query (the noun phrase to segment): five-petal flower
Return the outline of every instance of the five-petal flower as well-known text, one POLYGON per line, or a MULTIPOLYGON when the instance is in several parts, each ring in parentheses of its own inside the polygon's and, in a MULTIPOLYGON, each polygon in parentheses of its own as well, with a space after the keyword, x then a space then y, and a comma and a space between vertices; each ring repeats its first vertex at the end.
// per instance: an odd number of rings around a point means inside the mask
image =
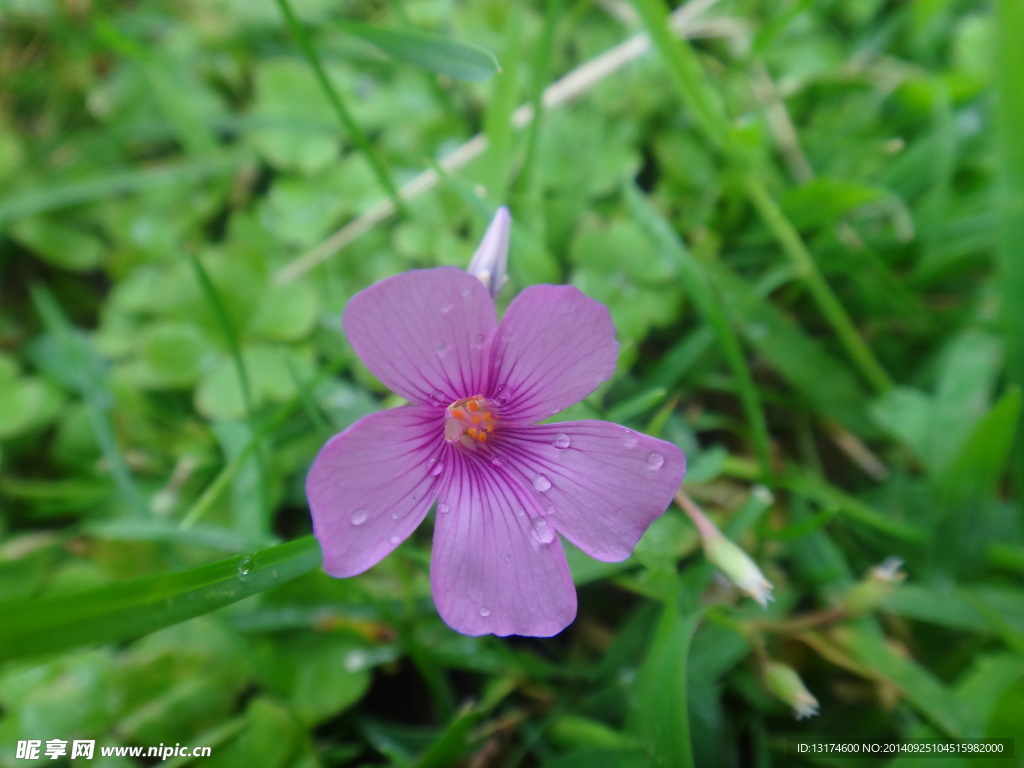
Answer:
POLYGON ((372 373, 411 404, 367 416, 330 440, 316 457, 307 480, 307 494, 327 573, 341 578, 361 573, 380 561, 417 528, 437 500, 431 572, 432 592, 441 617, 453 628, 466 634, 551 636, 563 630, 576 616, 576 595, 558 534, 600 561, 624 560, 652 521, 665 511, 686 469, 683 454, 676 446, 608 422, 589 421, 537 424, 588 395, 614 372, 618 348, 609 311, 572 286, 530 286, 514 299, 499 325, 489 290, 476 277, 451 267, 399 273, 353 296, 344 313, 344 328, 351 345, 372 373))

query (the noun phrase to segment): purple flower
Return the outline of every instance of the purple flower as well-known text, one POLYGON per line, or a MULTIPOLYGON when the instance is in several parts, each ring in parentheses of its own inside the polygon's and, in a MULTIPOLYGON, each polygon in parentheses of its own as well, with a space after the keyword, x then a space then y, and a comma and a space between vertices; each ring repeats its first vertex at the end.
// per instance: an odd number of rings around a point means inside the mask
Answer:
POLYGON ((379 562, 417 528, 437 500, 431 572, 432 591, 439 613, 448 625, 464 634, 551 636, 563 630, 576 616, 576 594, 558 534, 600 561, 624 560, 652 521, 663 513, 681 482, 686 464, 678 447, 608 422, 588 421, 536 424, 588 395, 614 372, 618 347, 608 309, 573 287, 544 285, 527 288, 515 298, 499 325, 490 291, 478 278, 453 267, 406 272, 379 282, 352 298, 344 313, 344 329, 353 348, 378 379, 412 404, 367 416, 327 442, 312 465, 306 487, 316 535, 324 551, 324 569, 336 578, 357 575, 379 562))

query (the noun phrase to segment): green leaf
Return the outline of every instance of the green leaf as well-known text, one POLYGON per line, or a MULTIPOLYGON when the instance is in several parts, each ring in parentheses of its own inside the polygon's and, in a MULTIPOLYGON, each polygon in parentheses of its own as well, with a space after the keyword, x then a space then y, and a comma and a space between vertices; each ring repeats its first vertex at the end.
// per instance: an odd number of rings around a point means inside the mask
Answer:
POLYGON ((675 605, 666 605, 649 648, 646 660, 639 671, 634 708, 631 714, 631 729, 650 749, 650 765, 683 768, 694 765, 691 749, 687 707, 687 669, 690 642, 700 617, 699 612, 684 616, 675 605))
POLYGON ((414 29, 388 29, 343 20, 339 25, 349 33, 368 42, 393 58, 420 68, 457 79, 476 81, 486 80, 501 69, 497 60, 490 51, 479 46, 450 40, 440 36, 414 29))
POLYGON ((899 686, 909 703, 946 735, 955 738, 980 737, 974 715, 970 709, 955 699, 952 694, 933 673, 913 660, 899 653, 889 644, 882 639, 857 630, 844 631, 844 644, 854 657, 863 664, 899 686))
POLYGON ((321 561, 320 547, 312 536, 243 556, 232 558, 185 571, 130 580, 82 593, 4 605, 0 609, 4 622, 0 643, 0 660, 57 652, 80 646, 132 638, 214 610, 283 583, 318 568, 321 561))

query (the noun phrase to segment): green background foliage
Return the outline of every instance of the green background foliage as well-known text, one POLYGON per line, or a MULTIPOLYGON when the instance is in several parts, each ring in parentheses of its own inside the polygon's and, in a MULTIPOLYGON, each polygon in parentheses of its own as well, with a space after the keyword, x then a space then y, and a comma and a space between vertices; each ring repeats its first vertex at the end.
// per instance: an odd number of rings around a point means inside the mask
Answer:
MULTIPOLYGON (((1024 15, 1017 1, 706 1, 684 10, 683 36, 669 30, 662 0, 581 2, 240 0, 169 2, 0 0, 0 767, 15 766, 19 739, 95 739, 98 745, 211 745, 212 757, 168 760, 165 765, 530 767, 900 765, 907 761, 787 757, 785 739, 1019 738, 1024 700, 1024 454, 1019 439, 1024 350, 1024 15), (324 440, 369 412, 399 404, 359 362, 340 332, 345 301, 373 282, 406 269, 466 264, 497 205, 513 210, 511 277, 501 302, 535 282, 570 282, 610 307, 622 347, 616 377, 559 418, 614 419, 679 444, 690 459, 684 491, 760 564, 777 589, 767 611, 740 595, 705 563, 696 530, 674 504, 623 563, 600 564, 567 547, 581 603, 577 621, 555 639, 463 638, 438 619, 429 594, 430 523, 366 575, 339 581, 322 574, 302 489, 306 470, 324 440), (769 658, 792 666, 821 703, 819 717, 798 722, 760 679, 769 658), (903 560, 906 580, 883 596, 864 593, 868 570, 893 555, 903 560)), ((144 765, 145 761, 96 756, 95 765, 144 765)))

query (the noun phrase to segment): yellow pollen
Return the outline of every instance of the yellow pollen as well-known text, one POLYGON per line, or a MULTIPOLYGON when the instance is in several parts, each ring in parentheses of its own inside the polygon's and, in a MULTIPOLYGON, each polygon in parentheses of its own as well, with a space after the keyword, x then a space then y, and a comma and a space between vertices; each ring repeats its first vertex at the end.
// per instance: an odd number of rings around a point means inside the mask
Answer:
POLYGON ((480 396, 474 396, 454 402, 447 409, 445 416, 445 438, 449 443, 458 442, 465 448, 473 448, 479 444, 485 443, 493 432, 498 421, 492 412, 485 407, 489 404, 480 396))

